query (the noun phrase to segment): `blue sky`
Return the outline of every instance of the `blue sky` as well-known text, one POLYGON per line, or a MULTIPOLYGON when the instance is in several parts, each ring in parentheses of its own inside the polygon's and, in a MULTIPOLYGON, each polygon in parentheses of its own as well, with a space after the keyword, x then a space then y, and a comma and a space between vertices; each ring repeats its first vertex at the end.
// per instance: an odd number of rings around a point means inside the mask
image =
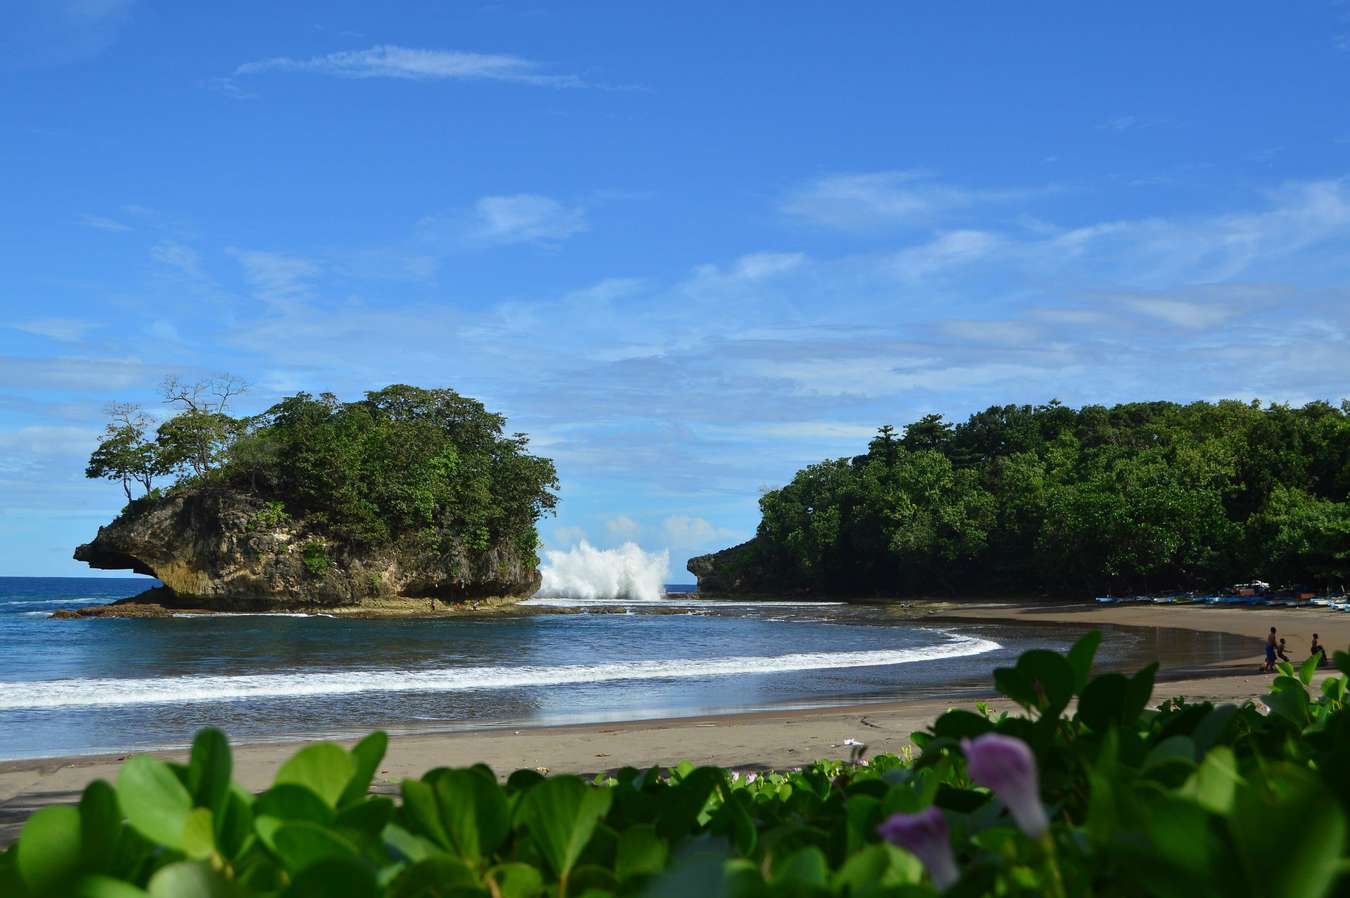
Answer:
POLYGON ((503 412, 560 466, 562 504, 541 529, 550 547, 633 541, 671 554, 672 580, 687 580, 685 558, 752 535, 759 494, 810 461, 858 452, 876 426, 939 411, 957 418, 994 403, 1262 398, 1297 403, 1350 396, 1350 6, 1344 3, 924 4, 689 3, 168 3, 161 0, 17 0, 0 10, 0 574, 80 575, 69 553, 122 505, 119 486, 81 477, 110 400, 154 401, 163 376, 233 372, 254 384, 240 412, 302 389, 349 396, 393 382, 451 386, 503 412))

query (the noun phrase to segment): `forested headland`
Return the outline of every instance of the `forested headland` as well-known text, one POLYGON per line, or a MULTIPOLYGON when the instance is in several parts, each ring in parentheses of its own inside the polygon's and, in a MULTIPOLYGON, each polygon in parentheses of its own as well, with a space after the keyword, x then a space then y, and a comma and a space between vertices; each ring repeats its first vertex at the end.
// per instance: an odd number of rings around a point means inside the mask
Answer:
POLYGON ((1350 583, 1350 403, 1313 402, 1301 407, 1221 400, 1188 404, 1153 402, 1073 408, 1060 404, 994 406, 954 425, 933 414, 902 428, 882 427, 862 455, 819 462, 798 472, 789 484, 763 494, 757 536, 744 545, 689 562, 702 587, 742 592, 789 590, 841 595, 974 594, 1067 594, 1207 589, 1257 577, 1276 584, 1334 587, 1350 583))
POLYGON ((227 377, 198 383, 167 382, 164 397, 175 413, 159 423, 137 406, 117 406, 85 473, 120 483, 130 501, 122 515, 75 555, 95 566, 153 573, 177 594, 242 602, 254 597, 342 603, 389 594, 447 597, 528 595, 538 587, 536 521, 555 507, 557 480, 552 461, 530 454, 525 434, 505 435, 505 418, 453 390, 393 385, 346 403, 329 394, 297 393, 256 415, 236 417, 229 412, 240 385, 227 377))

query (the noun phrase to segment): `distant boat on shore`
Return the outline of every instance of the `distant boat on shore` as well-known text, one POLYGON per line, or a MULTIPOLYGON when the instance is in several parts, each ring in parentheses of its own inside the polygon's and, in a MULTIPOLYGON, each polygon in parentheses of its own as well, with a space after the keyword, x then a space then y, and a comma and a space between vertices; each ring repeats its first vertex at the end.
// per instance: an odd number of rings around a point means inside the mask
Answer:
POLYGON ((1336 593, 1328 592, 1320 594, 1316 591, 1302 588, 1272 589, 1271 584, 1258 580, 1233 585, 1217 593, 1194 592, 1159 594, 1139 594, 1131 596, 1099 596, 1094 599, 1097 605, 1143 603, 1172 605, 1177 604, 1302 607, 1311 606, 1327 607, 1337 610, 1350 611, 1350 597, 1343 590, 1336 593))

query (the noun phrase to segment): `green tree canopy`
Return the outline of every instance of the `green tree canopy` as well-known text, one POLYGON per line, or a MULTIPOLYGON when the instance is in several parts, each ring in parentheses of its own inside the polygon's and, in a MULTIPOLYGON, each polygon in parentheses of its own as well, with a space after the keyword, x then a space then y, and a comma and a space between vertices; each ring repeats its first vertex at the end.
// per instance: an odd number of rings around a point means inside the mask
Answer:
POLYGON ((954 426, 933 413, 904 428, 901 439, 891 425, 881 428, 864 455, 811 465, 761 499, 762 518, 753 551, 781 585, 846 594, 895 594, 952 591, 1066 592, 1212 587, 1257 576, 1288 584, 1333 585, 1350 582, 1350 404, 1311 403, 1302 407, 1226 401, 1183 405, 1161 402, 1070 408, 1059 403, 991 407, 954 426))
POLYGON ((138 472, 177 473, 175 488, 226 488, 248 492, 282 507, 340 542, 374 546, 410 535, 434 539, 454 534, 476 549, 508 536, 533 548, 536 520, 555 507, 557 482, 553 462, 530 454, 525 434, 502 435, 506 419, 452 390, 393 385, 345 404, 331 394, 297 393, 253 417, 233 418, 226 405, 243 387, 233 378, 186 385, 176 380, 166 383, 166 400, 180 410, 159 426, 154 442, 145 440, 145 418, 137 429, 115 421, 91 459, 88 475, 150 484, 138 472))

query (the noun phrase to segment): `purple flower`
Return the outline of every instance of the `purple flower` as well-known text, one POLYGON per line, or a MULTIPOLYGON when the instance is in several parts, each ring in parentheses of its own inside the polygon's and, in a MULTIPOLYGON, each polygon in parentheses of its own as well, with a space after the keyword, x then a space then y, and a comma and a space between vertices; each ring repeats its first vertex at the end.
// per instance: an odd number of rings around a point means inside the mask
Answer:
POLYGON ((967 769, 974 782, 991 790, 1005 803, 1022 831, 1032 838, 1039 838, 1049 829, 1049 821, 1040 799, 1037 767, 1034 755, 1028 745, 1021 740, 993 733, 987 733, 972 739, 962 739, 962 746, 967 758, 967 769))
POLYGON ((959 878, 950 843, 946 820, 938 808, 931 806, 916 814, 895 813, 878 827, 878 833, 885 840, 909 851, 920 859, 935 887, 941 892, 956 882, 959 878))

